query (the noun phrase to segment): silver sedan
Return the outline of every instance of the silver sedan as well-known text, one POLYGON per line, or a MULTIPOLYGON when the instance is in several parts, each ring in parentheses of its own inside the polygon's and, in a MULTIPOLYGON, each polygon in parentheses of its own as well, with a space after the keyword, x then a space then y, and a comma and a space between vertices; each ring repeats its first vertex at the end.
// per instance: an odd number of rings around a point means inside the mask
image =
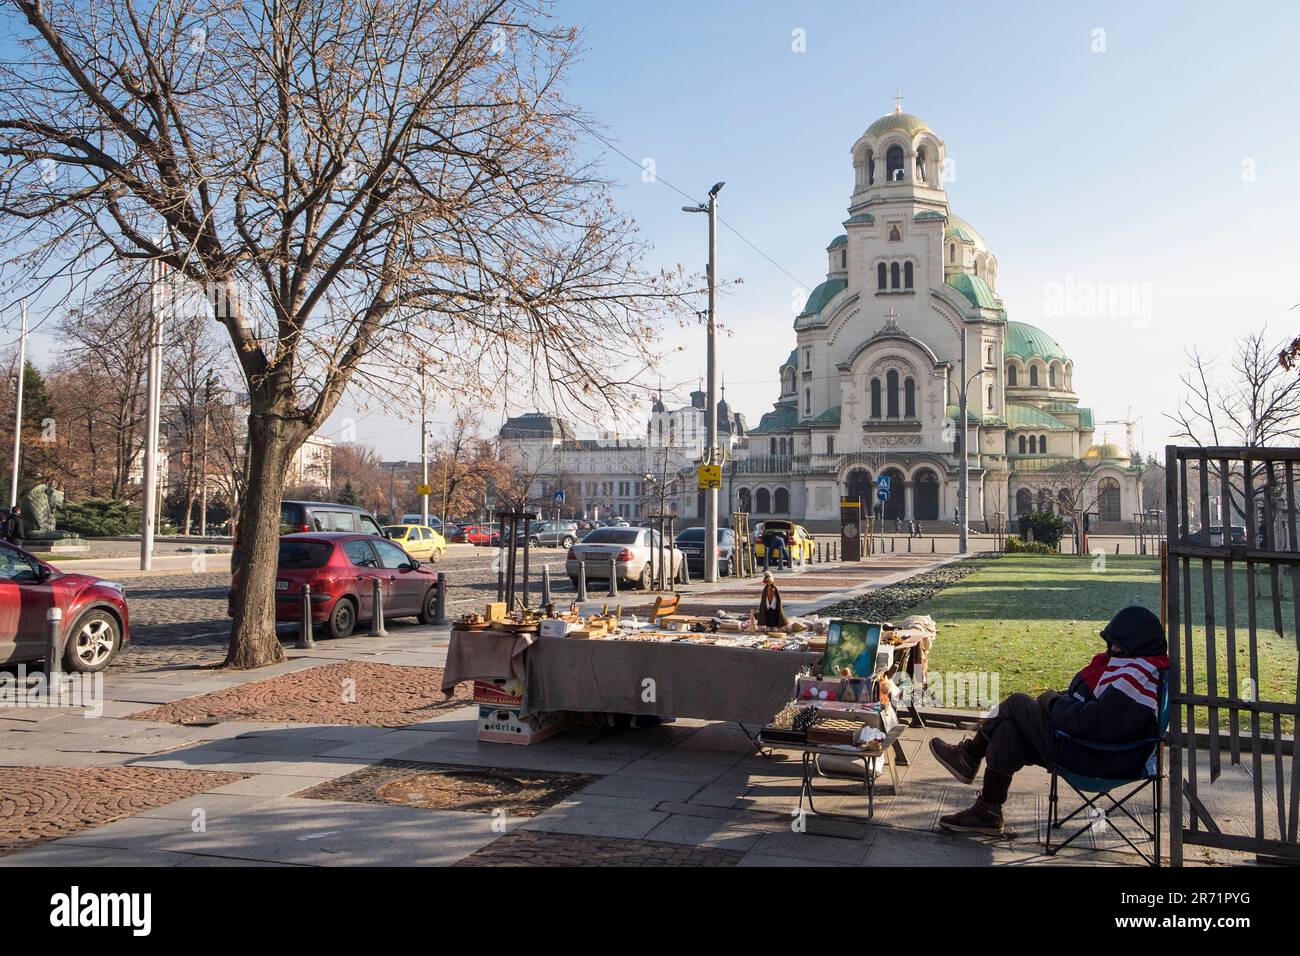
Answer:
POLYGON ((635 582, 645 589, 651 588, 658 578, 661 559, 665 564, 672 578, 679 576, 684 557, 683 553, 665 539, 662 544, 662 559, 660 553, 660 539, 657 531, 643 528, 625 527, 606 527, 592 530, 568 551, 565 570, 572 581, 577 582, 579 571, 579 561, 585 561, 587 580, 608 580, 611 558, 614 562, 615 574, 620 581, 635 582))

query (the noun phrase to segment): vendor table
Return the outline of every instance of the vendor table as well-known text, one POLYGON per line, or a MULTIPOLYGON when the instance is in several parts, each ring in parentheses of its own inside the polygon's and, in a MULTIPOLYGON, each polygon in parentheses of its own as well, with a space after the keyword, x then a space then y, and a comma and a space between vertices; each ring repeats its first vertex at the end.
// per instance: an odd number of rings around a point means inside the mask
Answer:
POLYGON ((820 652, 742 648, 692 641, 579 640, 550 636, 536 640, 525 653, 526 675, 522 713, 569 711, 694 718, 765 724, 790 701, 793 684, 803 667, 818 662, 820 652))
MULTIPOLYGON (((865 751, 851 745, 811 742, 796 742, 769 739, 760 734, 759 741, 763 746, 776 750, 800 752, 802 773, 799 807, 801 812, 806 798, 810 813, 830 819, 839 819, 862 823, 870 822, 874 816, 875 776, 878 762, 883 758, 890 773, 895 794, 899 791, 900 783, 897 764, 907 765, 900 741, 906 727, 900 722, 887 732, 879 751, 865 751), (866 816, 817 810, 815 806, 813 780, 816 775, 846 777, 824 773, 818 767, 818 760, 823 754, 863 761, 863 791, 869 802, 866 816)), ((865 832, 858 839, 865 837, 865 832)))

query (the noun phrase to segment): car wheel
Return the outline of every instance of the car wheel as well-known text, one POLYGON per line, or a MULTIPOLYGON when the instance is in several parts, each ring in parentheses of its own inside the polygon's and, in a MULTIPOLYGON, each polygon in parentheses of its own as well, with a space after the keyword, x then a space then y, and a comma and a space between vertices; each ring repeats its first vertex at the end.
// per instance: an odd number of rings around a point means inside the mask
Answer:
POLYGON ((528 546, 531 548, 536 548, 540 546, 540 540, 537 538, 528 538, 528 546))
POLYGON ((440 548, 434 548, 430 557, 430 563, 436 562, 441 559, 444 550, 440 548))
POLYGON ((434 623, 436 617, 437 605, 437 590, 436 586, 431 586, 427 592, 421 606, 421 610, 417 615, 417 619, 421 625, 430 625, 434 623))
POLYGON ((574 538, 570 536, 565 536, 561 542, 561 548, 566 550, 572 547, 574 543, 574 538))
POLYGON ((111 662, 121 644, 120 626, 115 618, 105 610, 92 610, 79 618, 67 636, 64 656, 65 666, 70 671, 88 673, 101 671, 111 662))
POLYGON ((648 562, 643 568, 638 580, 638 584, 641 589, 646 591, 650 590, 653 584, 651 567, 648 562))
POLYGON ((351 635, 355 629, 357 617, 356 608, 349 598, 340 598, 336 603, 327 621, 327 631, 329 636, 333 638, 345 638, 351 635))

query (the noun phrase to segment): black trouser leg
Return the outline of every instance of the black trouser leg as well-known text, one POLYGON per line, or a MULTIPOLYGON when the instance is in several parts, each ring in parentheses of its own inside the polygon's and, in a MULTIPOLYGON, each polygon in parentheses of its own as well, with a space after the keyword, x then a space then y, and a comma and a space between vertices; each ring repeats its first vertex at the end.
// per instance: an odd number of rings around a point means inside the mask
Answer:
POLYGON ((1051 761, 1054 748, 1047 713, 1035 699, 1023 694, 1013 694, 1000 704, 997 715, 984 723, 976 735, 976 748, 983 741, 986 768, 982 797, 986 802, 999 803, 1004 802, 1012 775, 1027 765, 1047 766, 1051 761))

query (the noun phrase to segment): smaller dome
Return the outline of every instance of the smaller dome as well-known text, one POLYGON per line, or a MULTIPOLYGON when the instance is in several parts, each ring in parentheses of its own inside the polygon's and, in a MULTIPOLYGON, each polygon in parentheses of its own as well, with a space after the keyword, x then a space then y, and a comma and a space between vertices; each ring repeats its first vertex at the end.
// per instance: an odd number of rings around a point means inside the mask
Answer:
POLYGON ((927 124, 917 116, 899 111, 895 111, 878 119, 869 126, 864 135, 871 137, 877 137, 891 131, 901 131, 911 136, 923 131, 931 131, 927 124))
POLYGON ((846 234, 841 234, 832 240, 827 248, 832 249, 847 244, 848 238, 846 234))
POLYGON ((1038 357, 1048 361, 1055 359, 1065 362, 1069 361, 1064 349, 1052 336, 1040 329, 1027 323, 1018 321, 1008 321, 1004 351, 1005 355, 1022 359, 1038 357))
POLYGON ((952 238, 967 242, 972 242, 979 250, 987 252, 988 248, 986 243, 981 234, 966 221, 950 212, 948 216, 948 223, 945 229, 945 239, 952 238))
POLYGON ((1127 463, 1131 462, 1131 456, 1116 444, 1112 442, 1106 442, 1089 447, 1083 454, 1083 459, 1091 461, 1113 461, 1127 463))

